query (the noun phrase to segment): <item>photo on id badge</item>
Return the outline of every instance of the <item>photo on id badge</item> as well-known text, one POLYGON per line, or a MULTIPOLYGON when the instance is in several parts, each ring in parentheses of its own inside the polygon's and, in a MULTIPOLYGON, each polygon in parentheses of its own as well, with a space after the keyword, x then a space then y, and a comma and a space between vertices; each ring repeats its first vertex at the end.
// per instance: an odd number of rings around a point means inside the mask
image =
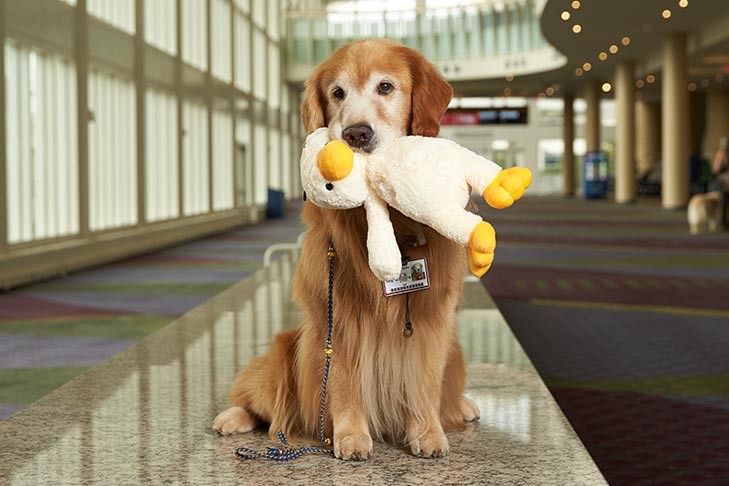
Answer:
POLYGON ((389 296, 418 291, 426 290, 430 287, 427 264, 425 258, 418 258, 420 259, 410 260, 406 259, 404 263, 398 278, 383 283, 384 296, 389 296))

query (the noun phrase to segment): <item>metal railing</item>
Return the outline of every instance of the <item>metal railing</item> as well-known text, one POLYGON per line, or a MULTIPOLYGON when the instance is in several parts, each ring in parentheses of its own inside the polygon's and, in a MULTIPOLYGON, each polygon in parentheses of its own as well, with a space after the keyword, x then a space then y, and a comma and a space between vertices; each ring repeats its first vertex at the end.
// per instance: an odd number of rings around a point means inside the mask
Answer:
POLYGON ((432 61, 475 59, 503 55, 522 53, 550 46, 541 34, 539 20, 544 4, 543 0, 522 0, 518 1, 486 1, 445 8, 415 8, 407 10, 389 10, 382 12, 361 11, 347 12, 335 10, 288 10, 287 15, 287 59, 289 64, 300 65, 316 65, 339 47, 354 40, 371 37, 388 38, 418 50, 432 61))

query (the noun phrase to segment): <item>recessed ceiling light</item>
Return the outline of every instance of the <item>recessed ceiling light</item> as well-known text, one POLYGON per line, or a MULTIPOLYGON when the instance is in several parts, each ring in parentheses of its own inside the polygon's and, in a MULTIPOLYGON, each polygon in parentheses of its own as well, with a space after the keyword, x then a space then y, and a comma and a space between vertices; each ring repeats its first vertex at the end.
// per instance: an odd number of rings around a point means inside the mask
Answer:
POLYGON ((629 37, 626 36, 621 39, 622 46, 627 46, 630 44, 631 40, 629 37))
POLYGON ((511 94, 511 88, 506 87, 503 91, 504 96, 509 97, 511 94))
POLYGON ((576 10, 580 8, 581 4, 579 0, 575 0, 571 2, 571 7, 576 10))
POLYGON ((701 82, 701 86, 705 88, 709 86, 710 82, 708 79, 703 79, 701 82))
POLYGON ((578 68, 575 69, 575 74, 578 76, 582 76, 584 73, 583 69, 578 67, 578 68))
POLYGON ((568 11, 563 11, 561 14, 561 19, 564 21, 566 21, 570 19, 571 15, 568 11))
POLYGON ((684 8, 686 8, 688 5, 688 0, 680 0, 678 4, 679 4, 679 7, 684 8))
POLYGON ((508 73, 506 76, 506 81, 508 82, 512 82, 514 78, 514 75, 512 73, 508 73))
POLYGON ((591 63, 587 62, 585 62, 582 67, 583 67, 584 71, 590 71, 592 67, 591 63))
POLYGON ((607 82, 604 82, 602 86, 602 91, 606 93, 610 92, 612 88, 611 84, 607 82))
POLYGON ((666 9, 662 11, 662 16, 664 19, 668 19, 670 18, 672 14, 670 10, 668 9, 666 9))
POLYGON ((574 33, 579 34, 582 30, 582 28, 580 24, 575 24, 574 26, 573 24, 572 30, 574 33))
POLYGON ((644 86, 644 81, 641 79, 640 79, 636 81, 636 87, 640 89, 641 88, 644 86))
POLYGON ((619 49, 617 45, 614 44, 609 47, 609 51, 611 54, 615 54, 617 53, 619 49))
POLYGON ((650 85, 651 84, 655 82, 655 76, 651 74, 650 74, 646 76, 646 83, 647 81, 650 85))
POLYGON ((688 85, 688 90, 694 92, 692 91, 696 91, 697 87, 696 83, 693 83, 693 82, 688 85))
POLYGON ((547 96, 552 96, 554 93, 554 88, 550 87, 546 88, 545 92, 547 96))
POLYGON ((598 57, 601 61, 605 61, 606 60, 608 56, 606 52, 603 51, 599 53, 598 57))

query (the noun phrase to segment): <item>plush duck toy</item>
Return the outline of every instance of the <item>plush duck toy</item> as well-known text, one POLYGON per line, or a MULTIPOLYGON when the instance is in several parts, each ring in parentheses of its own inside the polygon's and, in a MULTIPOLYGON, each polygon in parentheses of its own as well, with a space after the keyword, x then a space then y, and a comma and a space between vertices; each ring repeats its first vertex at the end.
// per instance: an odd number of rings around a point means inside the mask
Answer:
POLYGON ((356 154, 344 143, 337 141, 328 142, 327 128, 321 128, 308 136, 301 160, 303 188, 312 202, 322 207, 343 209, 364 205, 367 215, 369 264, 376 276, 382 280, 396 278, 401 268, 401 258, 387 210, 387 204, 414 220, 431 227, 444 236, 467 248, 470 269, 475 276, 482 277, 492 264, 495 245, 495 233, 493 227, 479 216, 464 209, 469 201, 472 189, 481 194, 489 205, 499 209, 508 207, 521 197, 531 182, 531 172, 525 168, 513 168, 502 170, 500 166, 447 139, 412 136, 401 137, 380 148, 373 154, 356 154))

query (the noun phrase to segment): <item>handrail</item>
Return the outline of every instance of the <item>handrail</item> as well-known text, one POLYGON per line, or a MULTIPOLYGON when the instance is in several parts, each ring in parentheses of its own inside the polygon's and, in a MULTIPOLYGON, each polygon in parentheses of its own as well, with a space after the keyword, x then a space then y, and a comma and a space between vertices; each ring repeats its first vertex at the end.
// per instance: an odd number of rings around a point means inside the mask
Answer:
POLYGON ((267 247, 264 252, 263 259, 263 266, 268 268, 271 264, 271 261, 273 254, 279 251, 299 251, 302 246, 304 236, 306 232, 302 232, 297 238, 296 243, 276 243, 267 247))

